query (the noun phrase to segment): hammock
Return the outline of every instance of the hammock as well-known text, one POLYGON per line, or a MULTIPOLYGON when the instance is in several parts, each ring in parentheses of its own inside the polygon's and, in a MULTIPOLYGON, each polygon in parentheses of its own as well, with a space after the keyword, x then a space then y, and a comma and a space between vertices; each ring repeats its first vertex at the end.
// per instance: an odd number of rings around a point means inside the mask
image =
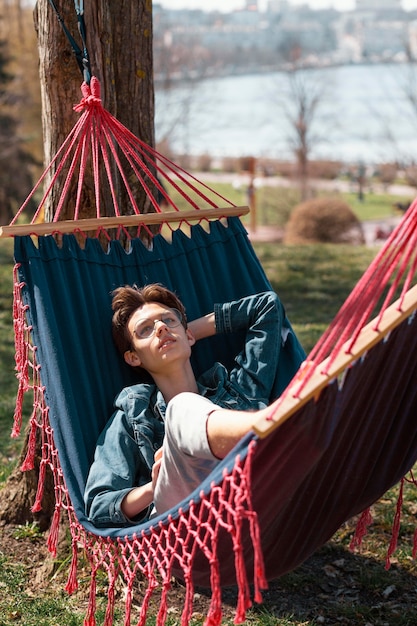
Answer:
MULTIPOLYGON (((416 267, 417 207, 414 203, 298 373, 299 351, 295 341, 289 345, 277 390, 281 397, 271 405, 270 415, 239 443, 190 498, 156 519, 127 529, 96 529, 86 519, 83 501, 84 486, 98 435, 111 413, 114 396, 133 376, 110 342, 111 290, 125 283, 161 282, 176 291, 185 304, 190 320, 210 311, 214 301, 228 300, 271 288, 238 217, 243 211, 133 136, 102 107, 98 82, 93 78, 90 86, 84 84, 80 120, 50 167, 55 171, 38 210, 61 179, 62 193, 53 224, 32 223, 24 227, 17 222, 23 210, 1 234, 15 237, 15 298, 14 313, 19 387, 13 435, 20 431, 22 396, 29 389, 35 397, 28 454, 22 469, 33 468, 36 433, 41 432, 42 444, 39 487, 33 510, 40 510, 45 473, 50 467, 55 481, 56 506, 48 546, 55 554, 60 515, 68 515, 74 552, 66 589, 72 593, 77 587, 77 557, 84 548, 91 568, 90 601, 85 624, 95 624, 95 598, 98 572, 102 569, 108 577, 108 603, 104 625, 112 625, 118 575, 126 582, 125 623, 130 624, 135 581, 139 575, 148 581, 137 624, 145 624, 151 596, 160 593, 157 624, 166 623, 167 597, 173 575, 183 579, 186 587, 182 624, 190 623, 195 585, 211 588, 211 604, 205 624, 221 624, 221 587, 237 584, 236 624, 243 621, 253 599, 260 602, 268 581, 296 567, 332 536, 344 521, 364 511, 361 522, 369 522, 369 507, 412 468, 417 458, 417 434, 414 422, 417 410, 416 361, 417 336, 414 315, 417 304, 416 287, 410 289, 416 267), (93 220, 77 220, 81 194, 77 194, 73 221, 59 222, 70 179, 78 174, 80 191, 88 164, 94 169, 98 216, 103 172, 114 203, 115 216, 93 220), (155 214, 141 215, 130 186, 133 173, 146 191, 155 214), (119 216, 114 171, 120 171, 133 215, 119 216), (172 210, 161 214, 156 192, 163 194, 172 210), (108 229, 116 229, 119 238, 102 247, 108 229), (172 196, 185 200, 192 209, 179 209, 172 196), (383 292, 384 300, 375 321, 369 323, 383 292), (120 152, 124 157, 130 173, 122 171, 120 152)), ((224 337, 197 347, 193 364, 197 374, 218 359, 229 366, 230 356, 237 353, 239 337, 226 342, 224 337)))

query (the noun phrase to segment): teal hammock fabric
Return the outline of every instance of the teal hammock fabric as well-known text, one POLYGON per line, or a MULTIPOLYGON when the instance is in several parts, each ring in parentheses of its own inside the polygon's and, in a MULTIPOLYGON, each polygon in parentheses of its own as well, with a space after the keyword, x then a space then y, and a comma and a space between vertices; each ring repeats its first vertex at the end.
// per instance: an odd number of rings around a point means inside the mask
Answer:
MULTIPOLYGON (((15 239, 15 259, 19 266, 19 277, 24 284, 23 296, 26 303, 39 363, 56 444, 69 491, 78 519, 87 524, 83 507, 83 491, 98 436, 113 411, 113 400, 120 389, 134 381, 132 372, 117 352, 111 338, 111 292, 120 285, 159 282, 175 291, 185 304, 188 318, 193 319, 211 311, 215 302, 227 301, 271 288, 239 220, 233 217, 225 228, 220 222, 212 222, 209 234, 200 226, 192 226, 192 238, 179 231, 174 231, 172 242, 168 243, 162 236, 155 236, 151 251, 138 239, 132 240, 130 250, 127 254, 118 241, 113 241, 105 253, 97 239, 87 239, 85 249, 81 249, 73 235, 65 235, 59 248, 53 237, 39 238, 37 247, 29 236, 15 239)), ((238 353, 240 337, 222 336, 200 343, 193 355, 193 365, 197 374, 209 368, 217 360, 231 367, 231 358, 238 353)), ((290 345, 284 355, 285 362, 275 390, 275 398, 284 389, 297 369, 301 351, 299 347, 290 345)), ((110 529, 100 534, 122 535, 127 531, 110 529)))

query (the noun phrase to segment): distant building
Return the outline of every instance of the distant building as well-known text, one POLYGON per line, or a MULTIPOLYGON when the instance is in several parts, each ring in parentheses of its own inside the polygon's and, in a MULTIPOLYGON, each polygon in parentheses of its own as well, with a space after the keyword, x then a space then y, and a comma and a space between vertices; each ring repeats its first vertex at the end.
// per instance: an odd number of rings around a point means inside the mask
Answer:
POLYGON ((404 61, 409 51, 417 60, 417 12, 412 14, 401 9, 402 0, 356 0, 356 10, 343 12, 330 9, 317 11, 306 5, 294 6, 290 0, 244 0, 242 8, 228 13, 213 12, 197 10, 166 10, 158 4, 154 4, 154 52, 156 72, 159 80, 188 78, 196 76, 236 74, 261 70, 269 71, 295 63, 308 66, 368 62, 404 61))
POLYGON ((267 3, 267 11, 271 13, 279 13, 283 12, 288 9, 289 4, 287 0, 269 0, 267 3))
POLYGON ((356 0, 356 11, 382 11, 387 10, 391 11, 402 10, 402 0, 356 0))
POLYGON ((370 20, 362 22, 362 30, 360 40, 362 48, 362 55, 365 60, 390 60, 396 55, 405 54, 407 41, 409 37, 407 23, 400 21, 383 21, 381 20, 376 23, 370 20))
POLYGON ((409 49, 411 57, 413 60, 417 59, 417 21, 415 20, 414 20, 409 23, 409 49))

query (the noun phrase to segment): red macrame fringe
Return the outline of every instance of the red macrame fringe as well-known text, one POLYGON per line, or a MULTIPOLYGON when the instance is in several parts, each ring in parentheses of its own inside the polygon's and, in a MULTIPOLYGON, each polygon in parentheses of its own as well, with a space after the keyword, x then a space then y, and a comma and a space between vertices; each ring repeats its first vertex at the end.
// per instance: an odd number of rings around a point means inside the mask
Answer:
POLYGON ((394 518, 392 530, 392 534, 390 544, 388 548, 385 565, 385 569, 389 569, 391 565, 391 558, 395 551, 397 547, 398 540, 400 529, 401 515, 403 502, 404 482, 403 478, 400 483, 400 488, 398 497, 397 501, 396 512, 394 518))
POLYGON ((353 551, 360 548, 362 544, 364 538, 368 531, 368 527, 371 525, 373 520, 370 507, 362 512, 361 516, 360 516, 356 526, 355 533, 351 541, 349 548, 353 551))
POLYGON ((70 595, 74 593, 78 588, 77 572, 78 564, 78 550, 76 542, 73 537, 72 544, 72 555, 71 564, 65 589, 70 595))
POLYGON ((22 286, 18 279, 18 265, 15 265, 13 275, 13 317, 15 344, 15 358, 17 377, 19 382, 11 436, 15 438, 20 435, 22 423, 22 408, 24 395, 29 386, 28 357, 28 343, 26 317, 26 308, 21 299, 22 286))
POLYGON ((49 533, 47 544, 48 549, 51 554, 55 558, 57 554, 57 550, 59 534, 59 527, 61 515, 61 508, 57 502, 55 509, 49 533))
MULTIPOLYGON (((401 525, 401 518, 404 495, 404 485, 406 480, 415 484, 415 481, 411 470, 409 479, 404 477, 399 484, 399 491, 397 499, 396 508, 392 528, 390 542, 387 551, 385 563, 385 569, 388 570, 391 566, 391 559, 397 548, 401 525)), ((367 533, 369 527, 373 521, 370 507, 362 513, 357 522, 355 532, 349 547, 352 551, 358 550, 362 546, 363 540, 367 533)), ((412 554, 413 558, 417 558, 417 528, 413 537, 413 550, 412 554)))

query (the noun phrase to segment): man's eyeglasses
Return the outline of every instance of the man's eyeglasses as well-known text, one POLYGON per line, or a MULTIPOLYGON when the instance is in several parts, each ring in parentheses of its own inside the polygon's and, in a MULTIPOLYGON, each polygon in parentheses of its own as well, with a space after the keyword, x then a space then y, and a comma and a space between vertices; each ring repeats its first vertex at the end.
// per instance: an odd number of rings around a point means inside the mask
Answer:
POLYGON ((168 311, 155 320, 147 319, 140 319, 135 326, 134 333, 138 339, 143 339, 150 338, 156 332, 156 323, 161 322, 169 328, 174 328, 179 326, 182 322, 182 316, 179 310, 173 308, 168 311))

